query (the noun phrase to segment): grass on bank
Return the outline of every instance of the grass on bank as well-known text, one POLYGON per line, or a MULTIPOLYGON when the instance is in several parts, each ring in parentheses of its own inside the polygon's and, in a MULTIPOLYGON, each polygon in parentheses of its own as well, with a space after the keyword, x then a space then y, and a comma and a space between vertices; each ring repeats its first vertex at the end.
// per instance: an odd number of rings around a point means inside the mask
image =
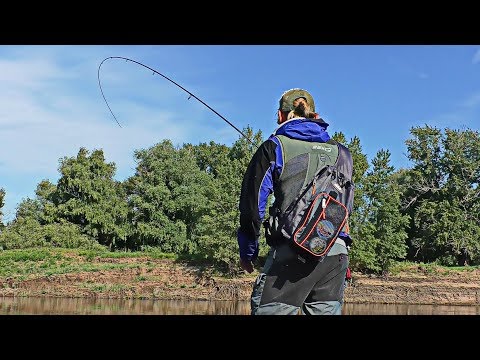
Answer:
MULTIPOLYGON (((142 268, 148 271, 156 266, 155 262, 149 260, 161 259, 184 260, 174 254, 161 252, 155 249, 150 249, 146 251, 128 252, 120 251, 112 252, 107 250, 89 249, 70 249, 46 247, 44 248, 35 248, 4 250, 0 250, 0 278, 9 278, 17 280, 24 280, 31 276, 40 277, 71 273, 88 272, 137 268, 142 268), (103 261, 107 259, 135 259, 140 258, 147 260, 140 262, 131 261, 121 262, 113 262, 103 261)), ((389 272, 390 275, 398 275, 402 273, 420 273, 430 275, 448 276, 456 272, 464 272, 473 271, 480 268, 480 266, 446 267, 435 264, 406 262, 399 262, 392 266, 389 272)), ((357 271, 353 270, 353 275, 357 271)))
POLYGON ((456 272, 467 272, 476 270, 480 268, 480 266, 458 266, 452 267, 442 266, 435 263, 417 263, 406 261, 398 262, 392 266, 389 272, 392 275, 397 275, 403 273, 423 273, 429 275, 442 275, 447 276, 452 274, 456 272))
MULTIPOLYGON (((140 264, 133 262, 116 263, 102 262, 103 259, 118 259, 122 258, 131 259, 139 258, 156 259, 171 259, 176 260, 177 258, 174 254, 162 253, 158 251, 138 252, 115 252, 95 250, 52 248, 32 248, 28 249, 24 249, 4 250, 0 251, 0 278, 10 278, 18 280, 23 280, 32 275, 39 276, 47 276, 70 273, 87 272, 93 272, 116 269, 139 268, 140 264)), ((141 266, 145 268, 153 268, 155 264, 145 261, 141 266)))

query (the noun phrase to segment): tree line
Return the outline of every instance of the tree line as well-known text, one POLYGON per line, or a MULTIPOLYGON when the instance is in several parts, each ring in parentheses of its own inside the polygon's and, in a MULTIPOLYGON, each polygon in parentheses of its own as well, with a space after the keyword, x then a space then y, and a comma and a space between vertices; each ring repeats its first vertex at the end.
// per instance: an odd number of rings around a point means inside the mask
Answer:
MULTIPOLYGON (((56 247, 106 249, 113 251, 147 251, 152 249, 175 254, 187 259, 213 264, 220 270, 231 274, 239 271, 236 233, 239 222, 238 202, 243 174, 254 152, 264 139, 261 131, 255 132, 248 126, 244 131, 254 144, 241 137, 231 146, 213 142, 176 146, 168 139, 133 153, 136 166, 134 174, 123 181, 114 180, 117 165, 105 161, 103 150, 81 148, 75 157, 64 157, 59 160, 59 178, 56 184, 44 179, 37 185, 34 198, 23 199, 17 206, 15 219, 5 224, 1 221, 6 189, 0 189, 0 250, 50 246, 56 247)), ((407 155, 412 167, 396 169, 391 165, 389 149, 380 149, 369 163, 358 137, 347 140, 343 132, 335 133, 332 137, 349 148, 353 156, 355 191, 354 210, 350 220, 350 231, 354 240, 350 254, 351 269, 367 272, 387 272, 394 263, 401 261, 432 263, 449 266, 480 265, 480 134, 470 129, 456 130, 424 126, 410 128, 410 138, 406 141, 407 155)), ((269 249, 261 236, 260 265, 269 249)))

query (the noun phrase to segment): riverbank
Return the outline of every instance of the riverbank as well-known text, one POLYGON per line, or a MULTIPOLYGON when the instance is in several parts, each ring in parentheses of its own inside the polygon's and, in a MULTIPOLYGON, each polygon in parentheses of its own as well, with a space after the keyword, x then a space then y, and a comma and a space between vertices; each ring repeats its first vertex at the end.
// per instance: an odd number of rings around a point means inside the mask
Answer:
MULTIPOLYGON (((112 254, 97 255, 91 252, 47 249, 30 253, 26 250, 0 254, 0 296, 9 297, 41 296, 46 297, 89 298, 200 300, 248 300, 256 273, 246 274, 238 278, 230 279, 214 275, 213 269, 192 265, 172 259, 142 254, 112 254)), ((480 269, 463 269, 450 270, 442 268, 419 266, 410 266, 397 273, 382 277, 353 272, 351 281, 345 292, 345 303, 429 304, 470 305, 480 305, 480 269)))

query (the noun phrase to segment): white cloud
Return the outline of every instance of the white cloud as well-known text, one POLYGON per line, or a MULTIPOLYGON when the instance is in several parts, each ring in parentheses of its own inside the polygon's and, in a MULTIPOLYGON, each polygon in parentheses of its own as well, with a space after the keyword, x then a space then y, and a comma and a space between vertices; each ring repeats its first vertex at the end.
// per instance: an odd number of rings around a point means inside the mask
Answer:
MULTIPOLYGON (((150 147, 164 139, 169 139, 176 145, 188 142, 197 143, 214 139, 219 142, 231 142, 238 138, 230 126, 193 98, 187 101, 188 95, 167 81, 134 64, 119 60, 102 65, 101 80, 104 93, 112 110, 123 127, 117 125, 102 97, 98 84, 97 70, 102 58, 100 53, 110 50, 82 46, 60 47, 41 46, 13 47, 0 47, 0 184, 7 192, 5 211, 11 215, 14 203, 26 196, 34 194, 35 186, 23 189, 27 177, 31 182, 43 179, 56 180, 58 176, 58 162, 60 158, 76 156, 80 147, 85 147, 89 150, 103 149, 106 161, 117 163, 117 177, 122 178, 133 175, 135 166, 133 156, 134 150, 150 147)), ((188 89, 188 84, 181 84, 188 89)))
POLYGON ((456 108, 451 111, 440 114, 428 120, 428 122, 438 127, 455 129, 466 128, 474 129, 478 128, 478 118, 480 110, 480 93, 474 93, 469 96, 457 102, 456 108))
POLYGON ((471 108, 478 107, 476 106, 480 105, 480 93, 476 93, 474 94, 473 94, 466 99, 461 102, 460 104, 462 107, 471 108))
POLYGON ((480 63, 480 50, 477 50, 473 57, 472 62, 474 64, 480 63))

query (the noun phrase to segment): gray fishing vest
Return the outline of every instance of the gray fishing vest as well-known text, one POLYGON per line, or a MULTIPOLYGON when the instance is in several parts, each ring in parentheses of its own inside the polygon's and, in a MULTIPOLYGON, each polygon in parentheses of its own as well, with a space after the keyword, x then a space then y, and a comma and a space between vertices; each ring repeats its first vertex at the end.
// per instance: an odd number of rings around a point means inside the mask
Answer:
POLYGON ((349 150, 343 145, 333 140, 324 143, 303 141, 289 138, 282 135, 277 135, 282 149, 283 170, 275 181, 274 203, 269 210, 269 217, 263 224, 266 230, 265 235, 268 245, 274 246, 285 240, 291 240, 302 248, 314 255, 318 259, 323 257, 331 247, 341 230, 346 230, 346 220, 353 207, 353 162, 349 150))
POLYGON ((276 135, 282 148, 283 160, 283 170, 278 180, 274 195, 275 199, 273 207, 277 208, 282 212, 295 198, 306 184, 311 181, 317 170, 327 165, 332 165, 336 163, 339 155, 339 147, 338 143, 332 140, 328 142, 324 143, 303 141, 289 138, 283 135, 276 135))

